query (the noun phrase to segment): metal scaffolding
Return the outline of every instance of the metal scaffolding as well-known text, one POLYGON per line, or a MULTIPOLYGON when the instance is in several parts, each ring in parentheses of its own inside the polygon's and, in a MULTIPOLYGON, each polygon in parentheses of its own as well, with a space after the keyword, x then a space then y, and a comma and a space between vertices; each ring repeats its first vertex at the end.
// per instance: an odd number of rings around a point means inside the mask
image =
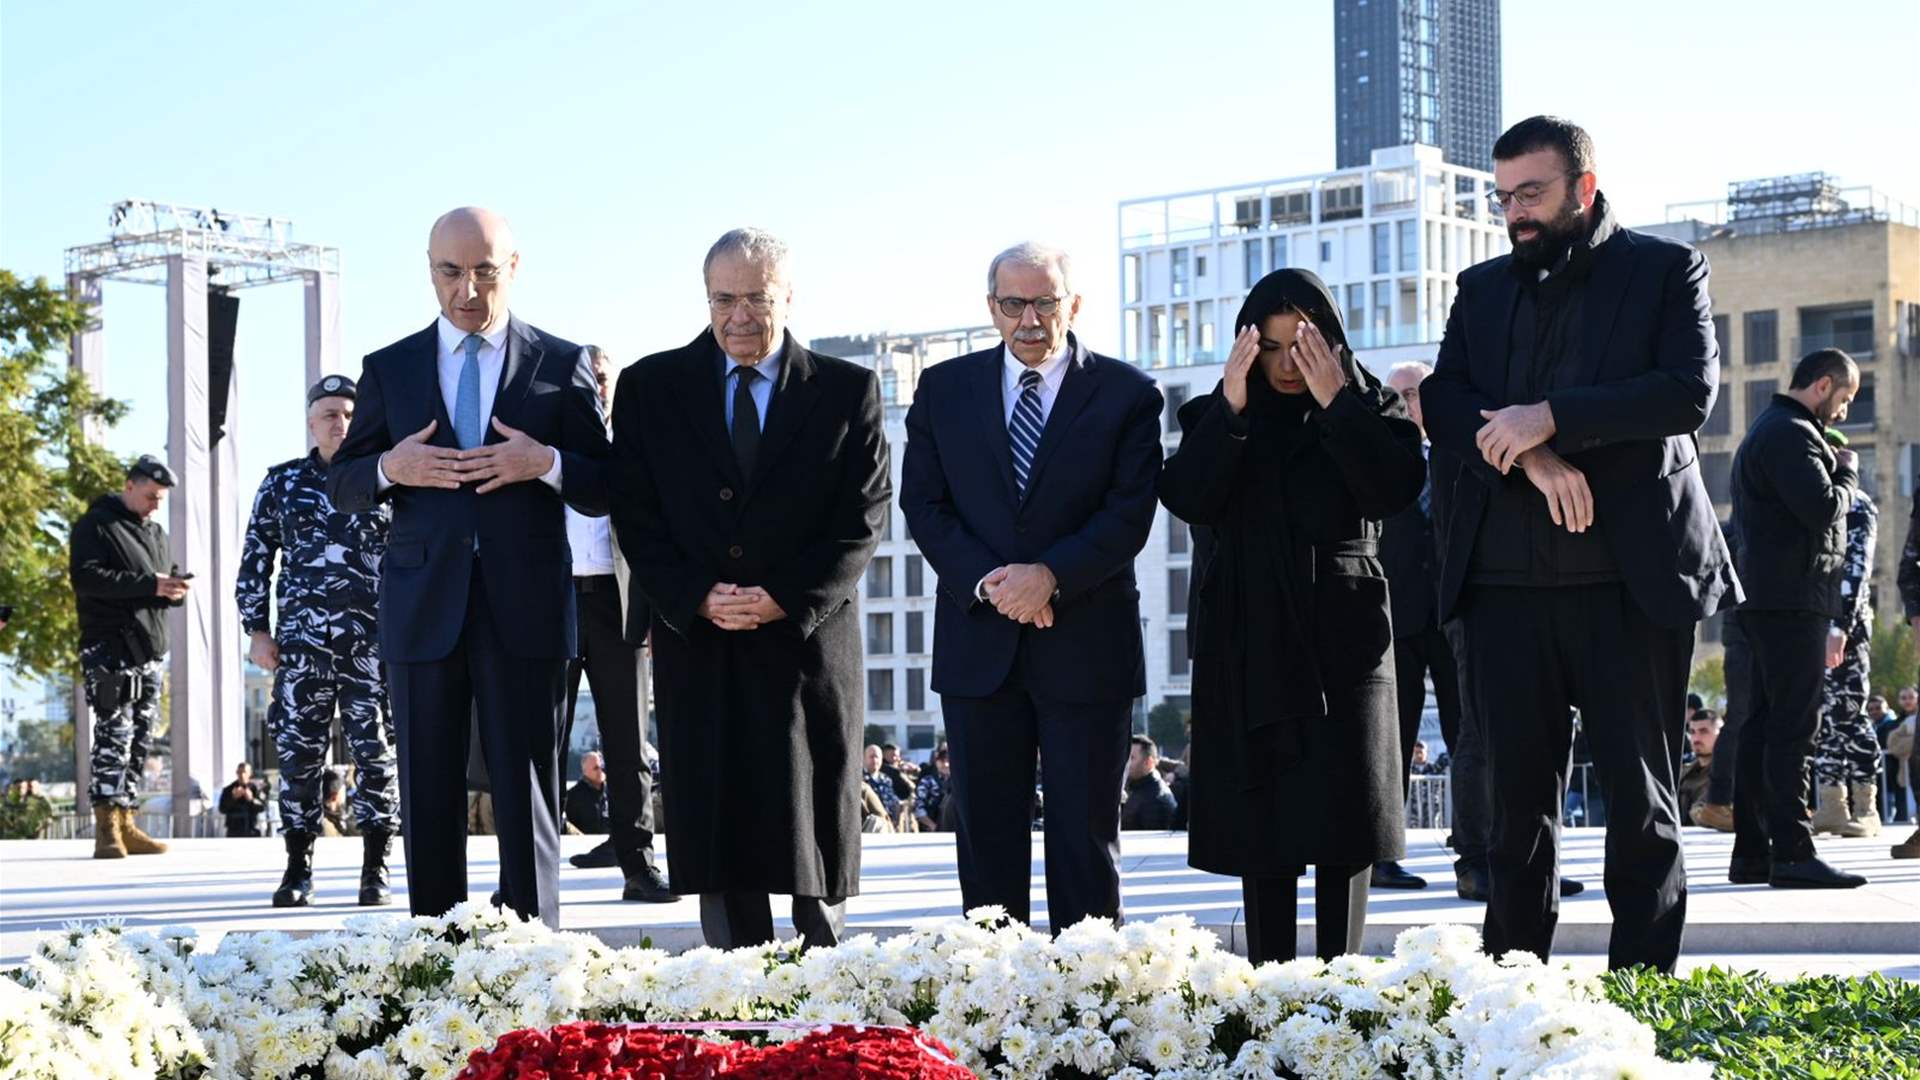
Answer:
MULTIPOLYGON (((145 200, 124 200, 111 207, 107 241, 67 248, 65 262, 68 295, 89 306, 89 324, 70 341, 70 362, 101 395, 107 393, 102 285, 109 280, 164 286, 168 295, 167 460, 180 482, 168 500, 168 533, 176 565, 198 576, 186 605, 170 612, 169 726, 175 835, 190 835, 194 789, 211 794, 243 756, 242 666, 245 650, 234 591, 246 499, 237 474, 237 427, 230 408, 222 436, 214 431, 208 403, 216 396, 208 363, 208 292, 294 282, 305 286, 305 386, 339 369, 339 254, 336 248, 295 242, 288 219, 145 200)), ((75 690, 75 754, 79 812, 86 813, 92 732, 86 702, 75 690)), ((237 402, 237 363, 226 372, 225 401, 237 402)))

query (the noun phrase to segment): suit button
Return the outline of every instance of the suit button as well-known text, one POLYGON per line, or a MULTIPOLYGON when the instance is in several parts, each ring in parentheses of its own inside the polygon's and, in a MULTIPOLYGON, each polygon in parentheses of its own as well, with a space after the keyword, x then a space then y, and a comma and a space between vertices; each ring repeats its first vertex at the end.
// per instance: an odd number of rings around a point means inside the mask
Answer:
POLYGON ((728 549, 728 553, 731 558, 737 559, 742 557, 744 553, 742 547, 738 545, 734 545, 728 549))
POLYGON ((717 494, 721 501, 730 501, 734 496, 733 490, 729 487, 722 487, 717 494))

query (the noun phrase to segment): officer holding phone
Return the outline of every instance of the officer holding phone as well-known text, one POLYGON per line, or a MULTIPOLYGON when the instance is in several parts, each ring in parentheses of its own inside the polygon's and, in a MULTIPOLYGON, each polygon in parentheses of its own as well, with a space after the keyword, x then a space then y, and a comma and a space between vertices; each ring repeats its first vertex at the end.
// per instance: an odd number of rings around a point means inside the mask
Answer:
POLYGON ((160 698, 162 660, 168 649, 166 609, 182 605, 190 588, 189 577, 172 564, 167 535, 154 518, 177 479, 167 465, 156 457, 142 454, 128 469, 123 491, 99 496, 72 528, 70 547, 70 577, 76 600, 84 690, 94 719, 89 792, 95 815, 95 859, 165 852, 166 845, 149 837, 135 823, 133 810, 160 698))

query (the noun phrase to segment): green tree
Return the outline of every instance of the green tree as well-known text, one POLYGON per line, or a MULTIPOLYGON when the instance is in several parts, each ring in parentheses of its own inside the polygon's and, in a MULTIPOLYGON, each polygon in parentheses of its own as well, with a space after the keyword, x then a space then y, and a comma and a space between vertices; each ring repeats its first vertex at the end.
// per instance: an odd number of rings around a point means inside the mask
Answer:
POLYGON ((0 595, 0 603, 14 607, 14 616, 0 633, 0 656, 8 656, 22 673, 32 676, 77 672, 77 620, 67 571, 69 530, 94 496, 119 488, 124 479, 124 464, 86 434, 90 422, 109 427, 126 415, 126 404, 99 395, 55 351, 87 323, 86 308, 39 278, 27 283, 11 272, 0 269, 0 463, 0 595))
POLYGON ((1910 626, 1903 621, 1882 620, 1876 624, 1870 642, 1870 678, 1873 693, 1884 695, 1890 705, 1896 701, 1896 692, 1901 686, 1915 685, 1920 676, 1920 658, 1910 626))
POLYGON ((1689 690, 1700 695, 1707 706, 1718 711, 1724 711, 1726 703, 1726 683, 1724 661, 1719 655, 1702 660, 1694 666, 1689 682, 1689 690))
POLYGON ((1147 719, 1147 735, 1155 741, 1163 756, 1174 757, 1183 755, 1189 739, 1186 727, 1188 713, 1170 701, 1163 700, 1149 711, 1147 719))

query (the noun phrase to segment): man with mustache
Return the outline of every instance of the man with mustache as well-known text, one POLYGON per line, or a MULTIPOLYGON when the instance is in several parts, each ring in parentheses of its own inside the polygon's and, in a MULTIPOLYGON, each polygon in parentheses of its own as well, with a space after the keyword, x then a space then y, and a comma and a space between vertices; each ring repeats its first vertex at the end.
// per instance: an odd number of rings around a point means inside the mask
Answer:
POLYGON ((892 495, 877 376, 861 366, 806 350, 786 328, 794 293, 787 246, 766 231, 729 230, 709 249, 702 269, 710 322, 688 345, 643 358, 621 372, 614 397, 615 538, 650 609, 655 691, 666 807, 671 824, 670 882, 674 893, 699 893, 702 930, 708 946, 733 949, 775 940, 769 893, 791 896, 792 925, 811 948, 837 944, 844 930, 844 900, 858 892, 861 858, 860 790, 863 662, 857 587, 879 540, 892 495))
POLYGON ((1463 622, 1468 706, 1483 720, 1493 812, 1486 947, 1494 956, 1517 948, 1548 956, 1558 918, 1558 828, 1568 766, 1571 708, 1577 708, 1593 749, 1600 790, 1609 808, 1605 889, 1614 917, 1609 966, 1649 965, 1670 971, 1679 957, 1686 899, 1674 774, 1696 621, 1739 600, 1740 590, 1698 467, 1694 435, 1710 411, 1719 376, 1704 257, 1685 245, 1620 228, 1598 187, 1593 141, 1567 120, 1538 115, 1510 128, 1494 146, 1494 210, 1506 214, 1512 252, 1463 271, 1434 372, 1420 387, 1423 412, 1435 451, 1452 453, 1464 466, 1447 507, 1439 616, 1463 622))
POLYGON ((1150 378, 1129 364, 1092 352, 1069 330, 1080 306, 1066 253, 1033 243, 1000 252, 990 263, 987 304, 1005 345, 944 362, 924 372, 908 415, 901 503, 912 535, 938 576, 933 681, 947 720, 963 907, 997 905, 1023 923, 1030 918, 1030 842, 1036 761, 1043 763, 1047 919, 1055 934, 1088 916, 1120 917, 1119 826, 1133 700, 1146 689, 1134 561, 1150 532, 1162 459, 1159 419, 1164 400, 1150 378))

